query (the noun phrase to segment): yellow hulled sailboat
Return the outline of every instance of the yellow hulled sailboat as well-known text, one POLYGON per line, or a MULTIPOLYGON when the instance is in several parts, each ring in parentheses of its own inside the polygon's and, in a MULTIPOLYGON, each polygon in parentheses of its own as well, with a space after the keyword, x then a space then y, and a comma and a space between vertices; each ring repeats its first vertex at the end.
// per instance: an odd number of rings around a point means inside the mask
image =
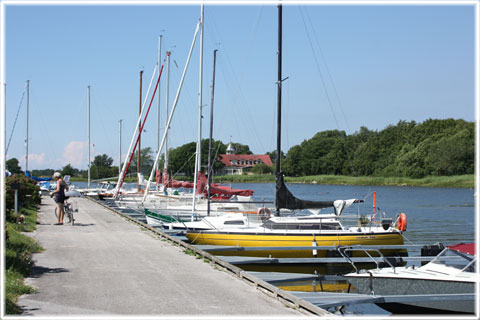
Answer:
MULTIPOLYGON (((226 255, 284 258, 304 258, 327 257, 329 249, 321 250, 311 247, 331 247, 334 251, 334 247, 366 246, 403 245, 402 231, 398 229, 398 223, 387 220, 382 223, 351 227, 344 227, 336 214, 329 214, 302 216, 290 216, 272 217, 258 222, 250 221, 246 215, 237 214, 238 218, 234 220, 223 217, 211 217, 205 218, 205 225, 214 226, 210 228, 201 228, 187 229, 186 237, 193 243, 197 245, 208 245, 234 247, 258 247, 258 250, 239 250, 235 248, 231 250, 220 249, 217 251, 210 249, 211 254, 226 255), (222 219, 227 223, 221 224, 222 219)), ((381 250, 382 254, 388 256, 400 252, 396 249, 381 250)))
MULTIPOLYGON (((282 50, 282 6, 278 5, 278 70, 277 93, 277 133, 276 178, 275 217, 269 217, 270 210, 260 207, 258 216, 263 218, 255 222, 248 221, 247 215, 239 214, 237 218, 213 217, 204 218, 204 223, 192 228, 187 226, 186 236, 193 244, 238 247, 258 247, 258 250, 239 250, 224 248, 216 252, 210 250, 213 254, 284 258, 286 257, 303 258, 328 256, 328 249, 311 247, 325 246, 332 248, 340 246, 369 245, 403 245, 402 233, 406 226, 406 217, 403 213, 394 221, 390 219, 381 219, 376 223, 365 224, 364 221, 359 221, 358 226, 344 227, 340 222, 339 217, 343 209, 354 203, 364 202, 360 200, 313 201, 297 199, 286 187, 280 167, 281 161, 281 88, 283 79, 281 72, 282 50), (297 210, 322 209, 334 207, 334 214, 319 214, 280 216, 280 209, 297 210)), ((399 251, 389 249, 380 251, 385 255, 390 255, 399 251)))

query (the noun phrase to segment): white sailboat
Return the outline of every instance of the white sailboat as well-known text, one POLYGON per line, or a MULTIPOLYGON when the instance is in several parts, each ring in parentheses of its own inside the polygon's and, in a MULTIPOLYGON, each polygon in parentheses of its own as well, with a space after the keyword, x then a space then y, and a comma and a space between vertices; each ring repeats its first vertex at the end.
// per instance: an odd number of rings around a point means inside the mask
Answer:
MULTIPOLYGON (((197 26, 184 71, 170 115, 168 119, 161 145, 158 151, 155 162, 149 179, 147 185, 147 191, 150 187, 150 184, 160 153, 168 137, 168 129, 176 106, 192 51, 197 35, 200 29, 200 57, 199 80, 199 105, 198 128, 198 135, 196 147, 195 168, 195 173, 193 187, 187 183, 193 191, 192 193, 160 194, 145 194, 142 201, 148 223, 154 225, 161 225, 166 222, 177 221, 184 221, 188 217, 192 221, 201 217, 207 216, 209 212, 217 212, 224 213, 228 211, 232 211, 251 212, 256 213, 256 206, 250 203, 251 197, 245 194, 238 194, 234 197, 230 197, 228 201, 212 204, 209 211, 209 205, 208 198, 203 195, 205 184, 203 180, 201 181, 204 177, 201 173, 201 165, 202 109, 202 89, 203 67, 203 6, 202 4, 200 19, 197 26), (203 182, 203 187, 197 187, 203 182)), ((166 153, 163 178, 164 186, 164 191, 168 190, 169 185, 174 188, 184 185, 180 183, 175 184, 176 181, 167 179, 168 176, 166 172, 168 157, 166 153)), ((237 192, 231 189, 230 192, 237 192)))

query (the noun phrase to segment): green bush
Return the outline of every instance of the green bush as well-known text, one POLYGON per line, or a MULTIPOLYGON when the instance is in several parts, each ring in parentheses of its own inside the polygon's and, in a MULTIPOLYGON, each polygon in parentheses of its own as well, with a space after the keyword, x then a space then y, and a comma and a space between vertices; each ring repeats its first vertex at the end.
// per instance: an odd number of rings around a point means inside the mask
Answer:
POLYGON ((39 244, 33 239, 21 233, 35 231, 37 218, 36 208, 41 200, 39 193, 39 188, 33 180, 21 174, 17 174, 6 178, 6 188, 5 195, 7 214, 6 213, 5 252, 5 310, 6 314, 18 314, 21 312, 20 308, 16 305, 17 297, 23 294, 34 292, 34 289, 24 284, 23 278, 31 273, 32 262, 32 254, 43 250, 39 244), (14 193, 13 184, 19 185, 18 198, 19 211, 18 215, 14 214, 14 193), (23 220, 17 222, 17 218, 23 214, 23 220))
POLYGON ((6 178, 5 192, 6 192, 5 196, 6 206, 7 211, 14 209, 14 190, 12 187, 13 184, 18 184, 20 187, 18 191, 18 202, 19 208, 22 207, 35 206, 41 203, 41 198, 39 193, 40 189, 34 180, 25 176, 21 174, 16 174, 6 178))

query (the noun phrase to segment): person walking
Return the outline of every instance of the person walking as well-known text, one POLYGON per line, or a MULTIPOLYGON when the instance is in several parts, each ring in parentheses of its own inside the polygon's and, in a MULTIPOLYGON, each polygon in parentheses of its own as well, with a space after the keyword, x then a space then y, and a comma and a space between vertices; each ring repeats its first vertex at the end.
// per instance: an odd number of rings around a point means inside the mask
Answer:
POLYGON ((61 174, 59 172, 55 172, 53 176, 53 178, 57 180, 56 181, 57 185, 56 190, 51 193, 51 197, 54 197, 55 202, 57 207, 58 219, 57 223, 53 224, 56 225, 63 225, 64 212, 65 190, 68 191, 69 189, 68 185, 66 183, 62 178, 61 174))

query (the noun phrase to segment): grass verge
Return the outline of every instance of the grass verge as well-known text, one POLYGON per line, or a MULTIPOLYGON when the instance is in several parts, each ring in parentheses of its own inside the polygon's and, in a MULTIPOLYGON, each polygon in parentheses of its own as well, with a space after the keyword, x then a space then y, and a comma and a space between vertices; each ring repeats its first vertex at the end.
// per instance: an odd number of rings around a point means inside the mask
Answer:
MULTIPOLYGON (((406 178, 402 177, 385 177, 363 176, 358 177, 329 175, 317 175, 315 176, 293 177, 285 177, 285 182, 290 183, 327 184, 348 185, 366 185, 389 186, 406 186, 429 187, 473 188, 475 185, 475 175, 445 176, 431 176, 419 179, 406 178)), ((233 175, 231 176, 219 176, 214 178, 215 182, 220 183, 232 182, 241 183, 250 183, 275 182, 275 175, 233 175)))
POLYGON ((15 217, 11 216, 6 223, 5 267, 5 310, 6 314, 20 314, 21 310, 16 304, 17 300, 20 295, 34 292, 33 288, 24 284, 24 277, 31 273, 32 263, 32 254, 44 250, 35 240, 23 234, 25 232, 30 232, 34 231, 36 227, 37 215, 36 208, 22 208, 20 213, 25 217, 23 223, 14 223, 15 217))

